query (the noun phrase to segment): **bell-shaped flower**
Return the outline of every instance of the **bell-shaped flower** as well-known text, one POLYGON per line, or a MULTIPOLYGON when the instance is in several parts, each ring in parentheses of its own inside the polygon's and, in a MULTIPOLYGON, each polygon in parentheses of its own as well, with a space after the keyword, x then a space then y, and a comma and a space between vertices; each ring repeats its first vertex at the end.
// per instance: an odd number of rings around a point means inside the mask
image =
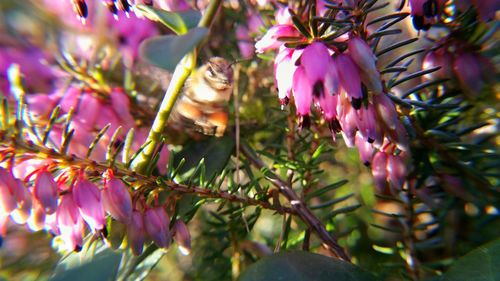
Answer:
POLYGON ((132 202, 130 194, 126 186, 120 179, 113 177, 106 182, 102 191, 102 198, 104 209, 115 219, 126 224, 129 223, 132 215, 132 202))
POLYGON ((484 84, 481 75, 481 66, 477 57, 475 54, 465 52, 457 55, 454 61, 453 68, 456 75, 457 76, 461 86, 469 93, 475 95, 479 94, 484 84))
POLYGON ((355 141, 356 147, 358 148, 359 156, 360 154, 360 159, 365 166, 370 166, 371 161, 372 161, 374 149, 372 144, 366 141, 360 133, 359 132, 356 134, 355 141))
POLYGON ((450 53, 449 53, 443 49, 439 49, 435 51, 431 51, 425 55, 422 64, 422 69, 425 70, 440 67, 440 69, 422 76, 425 80, 430 81, 438 79, 450 79, 453 77, 452 64, 453 59, 450 53))
POLYGON ((189 231, 189 230, 184 222, 180 220, 177 220, 174 225, 173 228, 175 239, 176 243, 177 241, 179 251, 184 255, 189 255, 191 250, 191 237, 189 231))
MULTIPOLYGON (((345 54, 340 54, 334 57, 334 62, 338 70, 339 75, 340 85, 351 99, 353 106, 358 103, 354 103, 354 100, 362 100, 362 92, 360 76, 358 68, 351 57, 345 54)), ((359 109, 356 105, 355 109, 359 109)), ((359 101, 359 106, 361 104, 359 101)))
POLYGON ((379 151, 374 154, 371 166, 374 183, 375 187, 377 188, 378 192, 382 192, 386 191, 387 185, 387 179, 388 175, 387 168, 388 156, 385 152, 381 151, 379 151))
POLYGON ((296 64, 292 61, 292 57, 294 50, 282 46, 279 51, 275 59, 274 65, 275 79, 275 83, 278 90, 278 94, 281 105, 287 105, 289 100, 292 88, 294 73, 297 68, 296 64))
POLYGON ((66 246, 69 251, 74 251, 78 252, 82 248, 83 242, 83 219, 80 214, 79 209, 75 202, 71 193, 62 196, 60 204, 57 211, 57 225, 58 225, 61 237, 65 242, 66 246))
POLYGON ((124 134, 131 128, 135 127, 135 121, 130 112, 131 108, 130 106, 130 102, 129 98, 122 88, 114 88, 110 94, 111 100, 111 106, 116 114, 119 118, 121 120, 120 124, 122 127, 124 132, 122 133, 124 134))
POLYGON ((0 216, 8 216, 17 206, 17 193, 16 195, 17 185, 15 179, 10 171, 0 166, 0 216))
POLYGON ((172 239, 169 228, 170 220, 166 212, 163 207, 156 207, 147 209, 144 214, 144 226, 147 233, 151 238, 159 247, 164 248, 168 248, 172 239))
POLYGON ((366 107, 362 107, 356 111, 357 121, 356 123, 359 130, 364 139, 371 143, 375 142, 381 144, 383 140, 383 136, 380 132, 376 117, 374 105, 370 104, 366 107))
POLYGON ((397 125, 400 121, 394 104, 386 94, 382 93, 383 94, 375 95, 373 97, 373 103, 375 107, 377 114, 378 118, 377 119, 382 121, 385 126, 391 130, 395 130, 397 125))
POLYGON ((338 71, 334 63, 329 50, 326 45, 320 42, 313 42, 303 50, 303 52, 300 58, 300 67, 303 67, 306 73, 308 79, 313 86, 313 95, 317 98, 323 95, 330 95, 337 94, 339 86, 338 71))
POLYGON ((33 186, 33 196, 36 201, 42 206, 47 214, 51 214, 55 212, 57 208, 58 198, 58 189, 57 184, 54 180, 52 174, 45 169, 38 172, 33 186))
POLYGON ((142 253, 146 235, 146 231, 144 227, 143 214, 136 210, 134 210, 132 214, 131 220, 129 224, 127 224, 127 235, 128 243, 130 247, 133 254, 137 256, 142 253))
POLYGON ((18 179, 15 180, 17 187, 17 207, 11 214, 12 220, 18 224, 25 224, 30 216, 32 207, 32 196, 30 192, 26 187, 22 181, 18 179))
POLYGON ((356 36, 349 38, 348 45, 348 49, 350 56, 359 68, 362 74, 363 79, 370 89, 376 93, 382 93, 382 83, 380 78, 380 74, 376 66, 376 58, 371 49, 366 42, 362 39, 356 36))
POLYGON ((74 201, 78 207, 81 215, 85 221, 93 231, 99 231, 104 229, 105 225, 105 215, 101 198, 101 192, 97 186, 91 182, 81 177, 75 184, 73 188, 73 197, 74 201))
POLYGON ((100 111, 101 103, 97 97, 95 97, 93 93, 89 91, 85 91, 81 96, 80 101, 78 107, 77 114, 74 115, 74 120, 83 125, 86 129, 91 130, 95 127, 96 120, 100 115, 100 111))
POLYGON ((401 190, 406 179, 406 175, 407 171, 405 161, 401 155, 387 155, 387 170, 388 178, 391 184, 391 187, 397 190, 401 190))
POLYGON ((32 208, 30 217, 28 219, 27 224, 29 229, 34 232, 44 229, 46 217, 46 213, 43 207, 36 200, 34 201, 33 202, 33 206, 32 208))
POLYGON ((270 28, 264 36, 260 40, 256 42, 255 47, 257 53, 262 53, 272 49, 277 49, 284 44, 280 40, 279 42, 278 38, 283 37, 298 37, 301 35, 293 25, 283 24, 281 25, 276 25, 270 28))

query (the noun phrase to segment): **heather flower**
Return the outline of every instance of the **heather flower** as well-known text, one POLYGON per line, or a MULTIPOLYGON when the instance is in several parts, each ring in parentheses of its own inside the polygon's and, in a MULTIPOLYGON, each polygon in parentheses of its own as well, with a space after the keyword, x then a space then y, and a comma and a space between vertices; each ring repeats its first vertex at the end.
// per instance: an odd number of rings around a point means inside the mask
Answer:
POLYGON ((264 36, 264 37, 259 40, 255 45, 256 51, 258 53, 262 53, 272 49, 277 49, 284 43, 280 41, 279 42, 278 38, 283 37, 298 37, 300 34, 294 26, 285 24, 286 25, 276 25, 270 28, 264 36))
POLYGON ((180 220, 177 220, 173 226, 173 230, 176 242, 177 242, 179 251, 184 255, 189 255, 191 250, 191 239, 190 235, 189 230, 184 222, 180 220))
POLYGON ((170 220, 163 207, 156 207, 147 209, 144 214, 144 226, 147 233, 151 238, 159 247, 164 248, 168 248, 171 240, 171 236, 169 228, 170 220))
POLYGON ((435 18, 439 16, 442 13, 446 3, 446 0, 409 0, 409 3, 414 27, 418 30, 428 30, 433 23, 435 22, 435 18))
POLYGON ((73 197, 74 201, 78 207, 81 215, 92 231, 102 231, 105 227, 105 216, 103 206, 101 199, 101 192, 97 186, 91 182, 87 180, 82 177, 80 177, 75 184, 73 188, 73 197))
POLYGON ((382 93, 382 83, 380 79, 380 75, 376 66, 376 58, 371 49, 365 41, 357 36, 352 36, 348 41, 348 48, 349 54, 352 59, 358 67, 361 73, 362 79, 368 87, 376 93, 382 93))
POLYGON ((17 193, 16 195, 17 185, 15 179, 10 171, 0 166, 0 216, 8 216, 17 206, 17 193))
POLYGON ((359 109, 361 105, 362 91, 361 86, 361 82, 358 69, 352 58, 348 55, 344 54, 340 54, 334 57, 334 62, 339 70, 339 77, 340 85, 350 98, 354 108, 359 109))
POLYGON ((400 155, 391 155, 391 154, 387 156, 387 169, 388 179, 391 184, 391 187, 397 190, 401 190, 405 181, 407 172, 406 164, 403 157, 400 155))
POLYGON ((467 92, 474 95, 478 95, 483 87, 484 82, 481 76, 482 71, 481 68, 482 67, 479 61, 477 56, 471 53, 465 53, 465 52, 458 55, 455 59, 453 64, 453 68, 454 72, 457 77, 460 84, 467 92))
POLYGON ((437 67, 442 67, 438 70, 427 74, 422 77, 426 80, 447 79, 453 78, 453 73, 452 64, 453 58, 451 54, 444 49, 446 48, 440 48, 440 49, 433 51, 428 52, 424 57, 422 65, 422 69, 431 69, 437 67))
POLYGON ((57 208, 58 198, 58 188, 56 183, 53 178, 52 174, 45 169, 41 169, 37 174, 33 187, 33 197, 44 209, 47 214, 51 214, 55 212, 57 208))
POLYGON ((104 187, 102 191, 102 199, 105 210, 115 219, 121 222, 125 223, 129 223, 132 215, 132 202, 130 194, 127 188, 123 182, 119 179, 112 176, 110 179, 105 181, 104 187))
POLYGON ((143 250, 144 243, 145 241, 146 231, 144 227, 143 214, 136 210, 134 210, 132 214, 131 222, 127 226, 127 233, 128 243, 130 247, 133 254, 137 256, 141 254, 143 250))
POLYGON ((57 211, 57 223, 60 233, 61 238, 64 240, 68 250, 71 251, 78 251, 82 248, 83 242, 83 219, 80 214, 79 209, 73 198, 73 194, 69 193, 61 196, 61 201, 59 207, 57 211))
POLYGON ((32 207, 32 196, 30 192, 26 187, 22 181, 16 178, 15 180, 17 187, 16 195, 17 207, 16 209, 12 211, 11 216, 12 220, 18 224, 25 224, 30 216, 32 207))
POLYGON ((388 176, 387 167, 387 160, 388 156, 385 152, 379 151, 374 154, 372 162, 371 167, 374 183, 375 186, 378 191, 378 192, 382 193, 386 190, 387 186, 387 174, 388 176))
POLYGON ((44 209, 37 201, 33 201, 33 205, 30 217, 28 219, 28 228, 32 231, 38 231, 44 229, 46 217, 46 213, 44 209))

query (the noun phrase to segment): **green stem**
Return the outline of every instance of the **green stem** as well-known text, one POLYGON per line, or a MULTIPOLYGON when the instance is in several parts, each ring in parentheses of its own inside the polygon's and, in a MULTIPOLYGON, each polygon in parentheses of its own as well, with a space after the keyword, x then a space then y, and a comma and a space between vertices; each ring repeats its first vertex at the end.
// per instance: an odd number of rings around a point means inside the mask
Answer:
MULTIPOLYGON (((138 156, 137 156, 132 164, 132 169, 139 173, 146 173, 146 170, 155 150, 158 146, 161 140, 163 130, 167 124, 168 118, 182 89, 185 82, 195 68, 196 62, 196 51, 192 51, 191 53, 187 54, 175 68, 172 79, 168 87, 167 91, 161 104, 145 143, 148 143, 138 156)), ((205 13, 198 24, 199 27, 209 27, 221 3, 221 0, 213 0, 209 5, 205 13)))

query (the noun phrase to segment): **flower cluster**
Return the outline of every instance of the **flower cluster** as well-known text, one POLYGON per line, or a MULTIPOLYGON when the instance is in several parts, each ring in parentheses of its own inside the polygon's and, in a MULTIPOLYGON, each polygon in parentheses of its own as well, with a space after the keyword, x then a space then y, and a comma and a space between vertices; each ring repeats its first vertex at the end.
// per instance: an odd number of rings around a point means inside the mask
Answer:
POLYGON ((428 52, 424 57, 422 67, 424 69, 428 69, 440 67, 440 69, 424 76, 424 80, 449 79, 455 80, 469 97, 477 97, 485 86, 495 81, 495 77, 496 69, 492 62, 487 58, 475 51, 471 47, 464 43, 455 41, 442 43, 440 48, 434 49, 428 52))
MULTIPOLYGON (((278 50, 274 63, 275 81, 280 101, 284 106, 293 99, 299 120, 299 128, 310 127, 313 107, 319 109, 325 121, 329 126, 333 137, 340 131, 348 147, 357 147, 363 162, 367 165, 371 164, 374 176, 381 178, 378 174, 383 167, 385 178, 394 189, 401 189, 406 175, 405 163, 408 157, 409 149, 406 131, 400 120, 394 104, 386 94, 376 64, 376 58, 371 49, 363 38, 353 32, 333 44, 328 43, 318 38, 306 38, 292 23, 290 16, 286 17, 279 11, 276 15, 276 23, 255 45, 257 52, 263 52, 273 49, 278 50), (297 47, 290 47, 283 42, 289 38, 301 40, 297 47), (375 156, 382 153, 389 161, 373 163, 375 156), (344 49, 338 49, 339 43, 343 45, 344 49)), ((378 185, 382 190, 384 185, 378 185)))
POLYGON ((162 248, 168 248, 174 237, 183 253, 189 253, 190 245, 190 238, 188 229, 182 221, 177 221, 170 230, 170 219, 163 206, 151 207, 140 201, 134 202, 131 197, 130 188, 120 179, 115 177, 110 169, 102 178, 102 188, 86 178, 83 173, 70 180, 70 173, 60 173, 55 179, 50 170, 52 166, 47 165, 35 170, 23 180, 16 177, 12 171, 0 166, 0 236, 4 236, 6 232, 6 227, 9 217, 18 224, 26 224, 31 231, 38 231, 44 229, 63 240, 68 251, 78 251, 82 248, 84 235, 88 231, 103 238, 107 238, 106 219, 106 213, 118 222, 126 226, 128 243, 133 253, 139 255, 142 251, 144 244, 151 240, 162 248))

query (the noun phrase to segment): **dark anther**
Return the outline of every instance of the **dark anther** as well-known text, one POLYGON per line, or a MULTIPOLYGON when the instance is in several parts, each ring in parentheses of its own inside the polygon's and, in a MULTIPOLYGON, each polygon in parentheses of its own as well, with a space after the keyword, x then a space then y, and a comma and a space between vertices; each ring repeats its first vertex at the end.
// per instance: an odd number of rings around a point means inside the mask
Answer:
POLYGON ((75 11, 78 15, 79 17, 83 18, 87 18, 88 14, 88 9, 85 1, 83 0, 77 0, 73 2, 75 11))
POLYGON ((301 65, 301 57, 300 57, 295 61, 294 65, 298 67, 299 66, 301 65))
POLYGON ((341 132, 341 125, 337 119, 332 119, 329 123, 328 121, 328 125, 331 132, 337 133, 341 132))
POLYGON ((82 250, 82 246, 80 245, 76 245, 74 249, 74 252, 80 252, 82 250))
POLYGON ((375 140, 369 137, 368 140, 367 138, 368 143, 374 143, 375 140))
POLYGON ((424 21, 424 17, 422 16, 414 16, 412 20, 413 26, 418 30, 423 30, 425 31, 429 29, 430 28, 430 24, 425 24, 424 21))
POLYGON ((423 5, 423 11, 425 16, 428 17, 433 17, 437 15, 438 13, 438 8, 437 1, 435 0, 427 0, 423 5))
POLYGON ((368 97, 368 89, 364 83, 361 83, 362 97, 363 99, 367 99, 368 97))
POLYGON ((372 164, 368 161, 367 161, 363 163, 366 167, 370 167, 370 164, 372 164))
POLYGON ((352 105, 354 109, 359 110, 361 108, 362 102, 362 98, 358 99, 359 98, 352 98, 351 102, 351 106, 352 105))
POLYGON ((129 0, 120 0, 120 9, 126 12, 130 12, 130 7, 131 7, 128 1, 129 0))
POLYGON ((318 80, 319 81, 316 81, 313 87, 313 96, 317 98, 319 98, 323 96, 324 94, 324 87, 323 82, 318 80))
POLYGON ((106 226, 104 226, 103 229, 101 229, 100 233, 102 237, 103 238, 107 238, 108 234, 108 232, 106 226))
POLYGON ((299 116, 299 122, 298 127, 299 125, 299 130, 302 131, 304 129, 308 129, 310 127, 310 123, 311 121, 309 116, 307 115, 305 116, 299 116))
POLYGON ((120 45, 126 45, 128 40, 126 36, 122 35, 119 35, 118 37, 118 41, 120 45))
POLYGON ((118 11, 118 10, 115 4, 114 5, 114 1, 108 1, 107 4, 108 9, 113 15, 117 15, 118 11))
POLYGON ((287 105, 288 105, 290 99, 288 99, 290 98, 286 96, 282 99, 280 99, 280 105, 286 106, 287 105))

